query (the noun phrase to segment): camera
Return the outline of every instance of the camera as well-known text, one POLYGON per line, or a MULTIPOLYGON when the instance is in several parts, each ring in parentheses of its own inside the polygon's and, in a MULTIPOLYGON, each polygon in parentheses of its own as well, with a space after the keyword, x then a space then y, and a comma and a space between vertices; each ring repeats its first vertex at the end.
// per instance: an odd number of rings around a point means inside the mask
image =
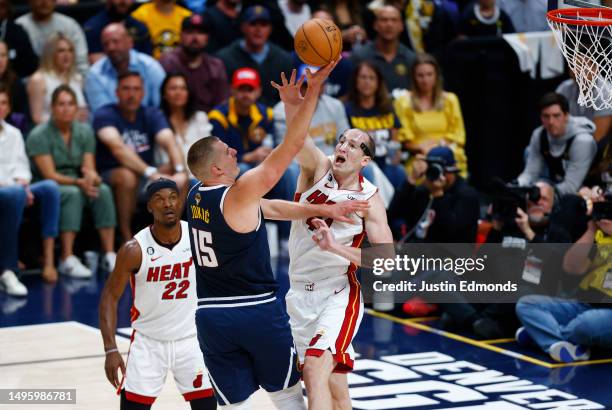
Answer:
POLYGON ((517 215, 517 209, 520 208, 525 211, 527 210, 527 201, 536 202, 542 197, 538 186, 529 186, 523 187, 510 183, 508 184, 496 182, 496 186, 493 193, 492 210, 492 215, 493 219, 501 221, 505 223, 513 223, 517 215))
POLYGON ((604 197, 604 201, 600 202, 594 202, 592 212, 592 219, 596 221, 605 219, 608 220, 612 220, 612 192, 607 192, 604 197))
POLYGON ((427 168, 425 174, 426 179, 432 182, 439 180, 444 173, 444 163, 442 159, 432 158, 427 158, 426 163, 427 161, 427 168))

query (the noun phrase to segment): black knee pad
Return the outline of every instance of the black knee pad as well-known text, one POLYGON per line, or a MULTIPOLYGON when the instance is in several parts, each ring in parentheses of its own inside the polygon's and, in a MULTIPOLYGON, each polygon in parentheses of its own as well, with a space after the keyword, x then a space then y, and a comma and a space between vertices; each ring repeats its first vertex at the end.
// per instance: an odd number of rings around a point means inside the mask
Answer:
POLYGON ((217 404, 216 400, 214 396, 210 397, 209 397, 197 399, 192 400, 189 402, 192 410, 214 410, 217 408, 217 404))

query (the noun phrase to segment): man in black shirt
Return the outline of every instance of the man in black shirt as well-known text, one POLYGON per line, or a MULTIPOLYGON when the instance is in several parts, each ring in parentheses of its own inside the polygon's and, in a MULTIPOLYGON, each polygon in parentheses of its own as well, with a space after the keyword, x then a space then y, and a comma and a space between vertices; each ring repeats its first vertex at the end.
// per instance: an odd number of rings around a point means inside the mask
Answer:
MULTIPOLYGON (((444 145, 431 149, 427 156, 428 167, 441 169, 438 178, 434 180, 426 177, 422 184, 418 186, 414 183, 424 175, 411 175, 401 189, 396 192, 388 211, 390 220, 396 228, 403 224, 412 232, 408 240, 415 241, 437 243, 471 243, 475 241, 480 211, 478 193, 460 176, 452 150, 444 145)), ((424 170, 423 174, 432 175, 424 170)))

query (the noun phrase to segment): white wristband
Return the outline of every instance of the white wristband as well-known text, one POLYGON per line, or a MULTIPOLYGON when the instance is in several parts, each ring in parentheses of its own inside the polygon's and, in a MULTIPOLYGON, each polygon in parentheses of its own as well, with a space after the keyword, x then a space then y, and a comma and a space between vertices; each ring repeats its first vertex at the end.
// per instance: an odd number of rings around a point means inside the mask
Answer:
POLYGON ((157 173, 157 168, 150 166, 148 166, 145 170, 143 174, 146 178, 150 178, 152 176, 156 173, 157 173))
POLYGON ((177 165, 176 165, 174 169, 176 173, 180 173, 185 171, 185 167, 181 164, 177 165))
POLYGON ((118 352, 118 349, 116 348, 111 348, 113 349, 106 350, 105 353, 107 355, 114 352, 118 352))

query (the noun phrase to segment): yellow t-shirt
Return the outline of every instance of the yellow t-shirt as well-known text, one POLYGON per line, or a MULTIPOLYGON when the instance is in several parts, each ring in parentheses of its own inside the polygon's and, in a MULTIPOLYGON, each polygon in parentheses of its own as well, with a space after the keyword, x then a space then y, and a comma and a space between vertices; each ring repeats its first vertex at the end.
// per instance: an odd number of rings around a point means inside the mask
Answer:
POLYGON ((192 12, 180 6, 175 5, 172 14, 163 14, 159 12, 153 3, 147 3, 142 5, 132 13, 132 17, 140 21, 148 27, 153 47, 153 57, 158 59, 164 51, 170 50, 178 45, 181 31, 181 26, 184 18, 190 16, 192 12))
POLYGON ((597 252, 592 262, 587 275, 580 283, 580 287, 584 290, 595 289, 605 294, 609 297, 612 297, 612 236, 608 236, 602 230, 597 230, 595 237, 595 242, 597 246, 597 252))
MULTIPOLYGON (((459 169, 464 178, 467 174, 467 160, 464 149, 466 136, 461 110, 458 98, 454 93, 444 91, 443 100, 443 106, 441 110, 417 111, 413 108, 411 93, 408 92, 395 100, 394 105, 396 113, 400 121, 401 127, 398 134, 398 140, 402 142, 411 141, 418 144, 428 141, 432 141, 447 146, 452 149, 459 169)), ((410 168, 412 163, 409 159, 408 168, 410 168)))

